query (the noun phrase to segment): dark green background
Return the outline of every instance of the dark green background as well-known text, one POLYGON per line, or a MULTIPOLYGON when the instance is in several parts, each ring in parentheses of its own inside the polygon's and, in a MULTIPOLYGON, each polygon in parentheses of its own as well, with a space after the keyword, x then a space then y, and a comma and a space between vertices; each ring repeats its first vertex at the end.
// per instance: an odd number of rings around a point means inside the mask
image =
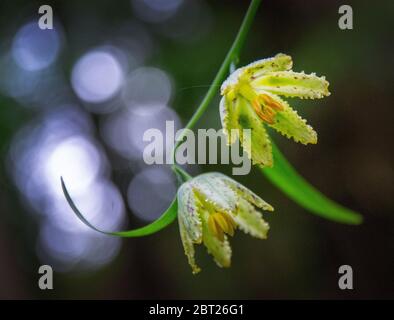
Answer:
MULTIPOLYGON (((276 207, 276 213, 268 218, 271 228, 268 241, 260 241, 239 233, 232 239, 233 253, 232 267, 227 270, 218 269, 204 250, 198 250, 197 257, 203 269, 201 274, 192 276, 181 246, 177 223, 150 237, 124 240, 121 252, 115 261, 99 271, 55 274, 54 291, 40 291, 37 286, 39 261, 35 253, 37 222, 27 213, 5 167, 0 171, 0 298, 208 298, 270 299, 275 298, 394 298, 394 287, 393 146, 393 57, 394 1, 346 1, 354 10, 354 30, 341 31, 338 27, 338 8, 343 1, 273 1, 263 0, 241 56, 241 65, 282 52, 293 56, 295 71, 315 72, 326 76, 330 83, 331 96, 319 101, 295 100, 291 102, 319 133, 318 145, 306 147, 275 135, 281 149, 303 176, 331 198, 363 214, 365 221, 361 226, 340 225, 314 216, 299 207, 268 183, 257 170, 238 179, 276 207), (354 291, 338 290, 338 267, 344 264, 352 265, 354 274, 354 291)), ((205 87, 189 88, 210 83, 230 46, 247 7, 248 1, 224 1, 204 1, 210 10, 213 25, 209 32, 196 40, 178 41, 166 38, 159 31, 161 25, 145 24, 153 35, 156 50, 148 62, 169 72, 175 80, 175 99, 173 105, 185 123, 206 91, 205 87)), ((130 18, 133 14, 129 1, 44 1, 53 6, 55 16, 62 24, 68 41, 62 56, 62 66, 65 76, 69 75, 72 64, 82 52, 98 43, 101 31, 130 18), (95 17, 100 27, 90 27, 85 17, 95 17)), ((0 95, 0 157, 5 159, 10 140, 17 130, 36 115, 37 110, 23 108, 10 98, 0 95)), ((41 1, 0 1, 0 45, 5 47, 14 29, 35 15, 41 1)), ((217 98, 199 123, 200 127, 220 128, 217 98)), ((204 166, 203 170, 217 170, 230 173, 229 167, 204 166)), ((134 219, 130 227, 143 224, 134 219)), ((113 172, 116 182, 122 173, 113 172)))

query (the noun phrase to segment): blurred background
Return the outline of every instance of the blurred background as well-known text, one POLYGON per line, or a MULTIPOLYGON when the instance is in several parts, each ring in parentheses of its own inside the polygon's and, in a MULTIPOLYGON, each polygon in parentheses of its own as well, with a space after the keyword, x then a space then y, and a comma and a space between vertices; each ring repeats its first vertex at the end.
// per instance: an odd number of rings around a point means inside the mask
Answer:
MULTIPOLYGON (((284 153, 302 175, 331 198, 363 214, 365 221, 361 226, 345 226, 312 215, 288 199, 257 171, 236 178, 274 205, 276 213, 265 216, 271 225, 269 240, 260 241, 238 232, 231 241, 233 248, 232 268, 224 270, 218 268, 202 247, 197 249, 197 258, 204 271, 192 277, 180 240, 177 223, 149 237, 122 240, 101 235, 85 227, 69 208, 61 191, 59 177, 63 176, 75 202, 93 224, 108 230, 137 228, 155 219, 167 208, 176 191, 176 183, 167 166, 147 166, 142 160, 142 133, 149 128, 164 129, 166 120, 174 120, 178 129, 186 123, 206 91, 232 42, 248 5, 248 1, 169 0, 21 1, 2 0, 0 7, 0 298, 34 299, 73 298, 111 299, 172 298, 239 298, 244 299, 299 298, 394 298, 393 133, 393 59, 394 1, 345 1, 353 7, 354 30, 338 29, 338 9, 342 1, 280 1, 263 0, 241 56, 240 65, 281 52, 293 56, 295 71, 315 72, 329 79, 331 96, 322 100, 295 100, 289 101, 319 133, 318 145, 305 147, 272 133, 284 153), (38 267, 49 263, 54 269, 54 290, 41 291, 38 287, 38 267), (353 267, 354 291, 338 289, 338 267, 344 263, 353 267), (44 4, 52 5, 54 15, 54 30, 38 29, 38 7, 44 4)), ((217 97, 199 124, 200 128, 220 128, 217 97)), ((194 174, 215 170, 230 174, 232 167, 207 165, 187 168, 194 174)))

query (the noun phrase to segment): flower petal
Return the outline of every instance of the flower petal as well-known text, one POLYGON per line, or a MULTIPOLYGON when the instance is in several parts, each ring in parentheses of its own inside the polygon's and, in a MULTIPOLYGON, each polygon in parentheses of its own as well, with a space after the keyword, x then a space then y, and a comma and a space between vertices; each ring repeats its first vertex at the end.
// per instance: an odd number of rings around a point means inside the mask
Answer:
POLYGON ((219 108, 221 121, 223 129, 223 131, 227 138, 227 142, 229 145, 235 143, 237 136, 236 134, 231 134, 231 130, 237 128, 236 117, 234 117, 235 113, 236 112, 232 112, 232 109, 234 109, 234 104, 231 100, 226 97, 228 96, 223 96, 221 99, 219 108))
POLYGON ((192 180, 195 192, 201 203, 201 205, 207 209, 213 209, 210 211, 219 211, 230 212, 236 209, 236 195, 233 190, 222 181, 218 179, 214 179, 214 173, 207 173, 201 175, 197 177, 192 180))
POLYGON ((312 98, 310 99, 321 98, 329 95, 328 87, 329 83, 325 79, 325 77, 318 77, 313 73, 311 74, 299 73, 291 71, 277 71, 262 75, 262 76, 252 81, 251 84, 257 91, 269 91, 269 92, 289 97, 312 98))
POLYGON ((178 217, 181 221, 183 225, 191 240, 195 243, 201 243, 202 239, 202 226, 200 216, 200 212, 202 209, 201 205, 190 183, 186 182, 179 188, 177 196, 178 196, 178 217))
POLYGON ((239 130, 240 141, 244 149, 252 160, 254 164, 260 164, 263 166, 272 166, 273 162, 272 153, 272 149, 270 141, 262 120, 257 115, 248 101, 239 95, 236 101, 236 106, 235 110, 238 122, 237 127, 239 130), (245 136, 242 129, 251 129, 251 136, 249 137, 245 136))
POLYGON ((293 64, 292 59, 289 55, 287 55, 280 53, 273 57, 259 60, 255 61, 244 67, 244 70, 249 73, 253 78, 258 77, 269 72, 278 71, 283 71, 290 70, 293 64))
POLYGON ((258 238, 262 239, 266 239, 269 228, 268 224, 262 217, 261 213, 255 209, 253 205, 246 200, 240 197, 239 204, 239 208, 237 212, 233 217, 238 225, 238 227, 246 233, 258 238))
POLYGON ((218 266, 223 267, 229 267, 231 264, 231 257, 232 251, 226 235, 223 236, 223 241, 220 241, 217 236, 213 234, 209 228, 208 224, 209 218, 209 213, 205 212, 202 216, 203 236, 203 242, 206 247, 208 251, 213 257, 218 266))
POLYGON ((232 73, 230 75, 223 83, 220 90, 222 95, 229 93, 233 88, 237 86, 240 80, 245 80, 249 81, 269 72, 276 71, 281 71, 290 70, 292 67, 292 60, 290 56, 281 53, 271 58, 263 59, 253 62, 248 65, 244 67, 239 68, 232 73))
POLYGON ((183 223, 183 221, 178 214, 179 228, 182 242, 185 254, 187 256, 190 267, 191 266, 193 274, 195 274, 201 271, 201 270, 198 266, 195 261, 195 252, 194 248, 193 241, 189 236, 189 235, 183 223))
POLYGON ((276 95, 270 94, 270 96, 276 103, 282 107, 282 111, 278 111, 275 115, 274 120, 274 124, 269 126, 273 128, 282 134, 289 138, 293 138, 297 142, 304 144, 317 144, 317 134, 311 126, 306 123, 306 120, 299 116, 295 110, 290 107, 288 103, 276 95))
POLYGON ((238 195, 257 207, 268 211, 274 211, 273 207, 249 189, 244 186, 231 178, 224 175, 221 175, 223 180, 230 185, 230 186, 238 195))

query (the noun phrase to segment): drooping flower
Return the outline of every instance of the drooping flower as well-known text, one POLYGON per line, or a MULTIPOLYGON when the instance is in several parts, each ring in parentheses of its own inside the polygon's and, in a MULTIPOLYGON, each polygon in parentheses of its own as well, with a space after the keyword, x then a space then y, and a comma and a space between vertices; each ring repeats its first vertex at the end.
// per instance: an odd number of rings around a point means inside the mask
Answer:
POLYGON ((264 220, 260 212, 256 208, 264 210, 273 211, 271 206, 247 188, 230 178, 220 173, 207 173, 191 179, 183 184, 178 191, 178 219, 182 243, 193 273, 198 273, 200 270, 195 261, 194 245, 203 243, 216 262, 219 267, 229 267, 231 262, 231 248, 227 236, 232 236, 237 228, 255 237, 262 239, 266 239, 269 226, 264 220))
POLYGON ((317 143, 317 135, 313 128, 306 123, 288 103, 278 96, 308 98, 312 99, 319 98, 329 95, 328 87, 329 83, 322 77, 318 77, 314 73, 308 74, 291 71, 292 67, 292 60, 290 56, 283 54, 278 54, 274 57, 257 61, 234 71, 222 85, 221 90, 220 114, 224 132, 227 136, 230 145, 238 138, 254 164, 259 164, 265 166, 272 166, 273 162, 271 144, 264 125, 268 125, 282 134, 304 144, 317 143), (242 129, 251 129, 251 139, 244 139, 242 129))

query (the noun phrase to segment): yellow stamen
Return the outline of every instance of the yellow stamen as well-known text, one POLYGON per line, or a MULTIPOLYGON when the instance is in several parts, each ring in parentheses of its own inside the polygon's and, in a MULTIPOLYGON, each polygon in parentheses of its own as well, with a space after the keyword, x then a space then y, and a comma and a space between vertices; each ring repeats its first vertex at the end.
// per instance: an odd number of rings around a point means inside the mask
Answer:
POLYGON ((228 233, 229 227, 226 220, 223 216, 224 215, 219 214, 215 214, 214 217, 215 220, 218 226, 226 233, 228 233))
POLYGON ((229 221, 226 217, 227 227, 228 225, 226 233, 230 235, 231 236, 235 235, 234 234, 235 228, 235 226, 230 222, 229 221))
POLYGON ((221 241, 225 240, 224 239, 224 234, 227 234, 233 237, 236 226, 235 222, 228 214, 224 212, 213 212, 215 213, 211 213, 208 219, 208 227, 211 233, 221 241))
POLYGON ((225 217, 227 222, 231 227, 233 233, 234 231, 237 227, 237 224, 236 223, 230 215, 226 214, 225 217))
POLYGON ((218 237, 218 232, 217 228, 216 223, 212 215, 210 215, 208 219, 208 227, 211 233, 216 237, 218 237))
POLYGON ((257 97, 256 98, 252 100, 252 105, 256 112, 261 109, 261 106, 257 97))
POLYGON ((224 241, 224 231, 220 228, 216 229, 218 230, 217 237, 220 241, 224 241))

